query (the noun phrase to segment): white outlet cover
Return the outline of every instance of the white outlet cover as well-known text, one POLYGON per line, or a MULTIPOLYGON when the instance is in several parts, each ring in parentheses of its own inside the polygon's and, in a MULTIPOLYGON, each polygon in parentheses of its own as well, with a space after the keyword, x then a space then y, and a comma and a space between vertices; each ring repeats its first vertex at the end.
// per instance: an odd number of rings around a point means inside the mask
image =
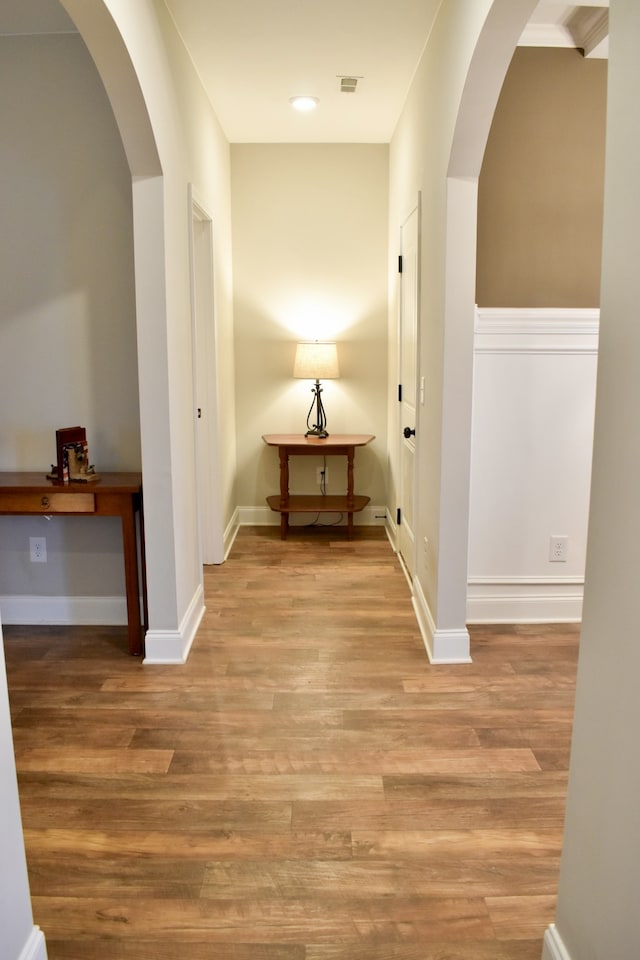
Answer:
POLYGON ((36 562, 47 563, 47 555, 46 538, 29 537, 30 549, 30 558, 31 562, 36 562))
POLYGON ((566 535, 553 535, 550 537, 549 548, 549 562, 566 562, 568 553, 569 537, 566 535))

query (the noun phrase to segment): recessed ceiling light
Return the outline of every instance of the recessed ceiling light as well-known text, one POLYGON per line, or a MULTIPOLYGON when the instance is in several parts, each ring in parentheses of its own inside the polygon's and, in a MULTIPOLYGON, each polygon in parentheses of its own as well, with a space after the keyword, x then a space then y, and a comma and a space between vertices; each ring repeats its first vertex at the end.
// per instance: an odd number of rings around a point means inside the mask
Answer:
POLYGON ((316 109, 319 102, 318 98, 309 96, 296 96, 289 99, 289 101, 293 108, 301 112, 308 112, 316 109))

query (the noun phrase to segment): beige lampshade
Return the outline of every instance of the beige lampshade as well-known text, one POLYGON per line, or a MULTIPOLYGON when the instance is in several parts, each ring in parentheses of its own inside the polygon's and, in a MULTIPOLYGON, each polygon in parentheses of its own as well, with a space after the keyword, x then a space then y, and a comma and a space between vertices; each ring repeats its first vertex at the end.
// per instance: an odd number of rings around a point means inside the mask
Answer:
POLYGON ((298 342, 297 346, 294 367, 294 378, 316 380, 335 379, 339 378, 339 371, 336 342, 323 341, 298 342))

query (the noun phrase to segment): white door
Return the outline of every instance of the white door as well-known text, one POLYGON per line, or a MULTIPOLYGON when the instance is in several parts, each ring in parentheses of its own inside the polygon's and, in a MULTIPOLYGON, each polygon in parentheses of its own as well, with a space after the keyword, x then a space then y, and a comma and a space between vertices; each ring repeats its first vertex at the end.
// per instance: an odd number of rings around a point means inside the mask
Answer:
POLYGON ((399 433, 400 455, 398 549, 409 574, 412 578, 415 570, 415 546, 414 523, 416 444, 418 345, 419 276, 419 206, 416 207, 401 227, 400 315, 399 320, 399 433))
POLYGON ((224 556, 220 485, 218 403, 217 391, 213 259, 213 226, 211 218, 190 191, 191 215, 191 285, 195 436, 198 513, 201 563, 208 564, 222 563, 224 556))

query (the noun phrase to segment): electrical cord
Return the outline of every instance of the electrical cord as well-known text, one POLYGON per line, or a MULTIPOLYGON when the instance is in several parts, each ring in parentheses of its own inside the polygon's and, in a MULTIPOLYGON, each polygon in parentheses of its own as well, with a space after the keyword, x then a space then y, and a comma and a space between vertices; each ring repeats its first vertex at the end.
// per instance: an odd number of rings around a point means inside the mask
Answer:
POLYGON ((336 526, 341 524, 343 520, 345 515, 344 513, 340 513, 337 520, 332 522, 328 523, 319 522, 320 513, 318 513, 315 520, 305 524, 299 525, 305 528, 310 527, 329 527, 336 526))

